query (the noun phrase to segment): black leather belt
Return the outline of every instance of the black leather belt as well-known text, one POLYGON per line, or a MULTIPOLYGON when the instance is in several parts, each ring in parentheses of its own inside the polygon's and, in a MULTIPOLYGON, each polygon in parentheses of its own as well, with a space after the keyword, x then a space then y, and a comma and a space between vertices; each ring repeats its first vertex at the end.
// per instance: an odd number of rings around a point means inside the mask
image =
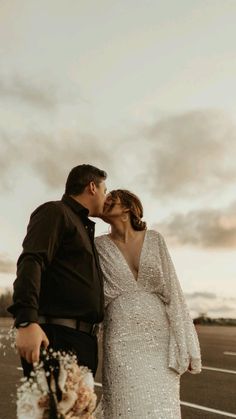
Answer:
POLYGON ((69 318, 71 319, 63 318, 57 318, 45 316, 39 316, 38 320, 39 324, 52 324, 64 326, 68 327, 81 331, 85 332, 93 336, 97 335, 99 328, 99 324, 95 323, 95 324, 88 323, 77 319, 69 318))

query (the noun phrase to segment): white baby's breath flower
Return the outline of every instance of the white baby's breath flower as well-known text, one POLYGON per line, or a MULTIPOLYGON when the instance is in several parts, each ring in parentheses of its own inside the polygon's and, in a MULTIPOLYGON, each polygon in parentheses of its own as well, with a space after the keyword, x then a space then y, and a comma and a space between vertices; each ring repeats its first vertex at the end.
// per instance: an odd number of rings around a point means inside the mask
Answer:
POLYGON ((87 386, 88 387, 93 390, 94 388, 94 379, 92 373, 89 371, 88 371, 83 378, 83 384, 87 386))
POLYGON ((48 393, 48 385, 46 377, 46 374, 44 370, 42 369, 38 371, 37 378, 38 385, 42 391, 45 396, 45 393, 48 393))
POLYGON ((32 374, 29 379, 23 378, 17 392, 17 419, 44 419, 49 413, 49 395, 52 391, 58 413, 62 414, 64 418, 71 418, 75 419, 79 418, 94 419, 93 413, 96 403, 96 396, 94 392, 94 381, 93 376, 88 367, 78 366, 76 356, 69 353, 54 352, 52 349, 44 354, 44 359, 48 361, 52 360, 52 364, 48 363, 50 371, 45 372, 43 362, 36 363, 32 374), (57 383, 62 393, 62 399, 58 402, 56 393, 57 383), (58 381, 56 384, 53 372, 53 368, 58 368, 59 365, 59 370, 58 381), (50 377, 50 389, 47 377, 50 377))
POLYGON ((43 419, 43 409, 41 409, 38 405, 39 395, 35 394, 30 391, 31 392, 25 392, 17 402, 17 418, 20 419, 43 419))

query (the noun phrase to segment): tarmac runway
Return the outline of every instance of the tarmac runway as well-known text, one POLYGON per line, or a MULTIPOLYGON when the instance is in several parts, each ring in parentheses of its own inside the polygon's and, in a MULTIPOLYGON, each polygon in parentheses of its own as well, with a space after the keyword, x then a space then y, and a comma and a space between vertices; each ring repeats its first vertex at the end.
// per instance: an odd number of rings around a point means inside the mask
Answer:
MULTIPOLYGON (((181 401, 182 419, 215 419, 236 418, 236 327, 230 326, 199 326, 198 324, 197 329, 199 336, 202 354, 203 364, 203 369, 202 373, 198 375, 184 374, 181 379, 181 401)), ((18 357, 12 349, 7 349, 5 357, 1 348, 0 351, 0 419, 16 419, 15 403, 16 387, 22 375, 18 357)), ((8 347, 10 343, 5 341, 5 337, 9 328, 9 321, 0 320, 0 334, 8 347)), ((101 394, 101 366, 99 366, 95 380, 97 384, 96 389, 99 397, 101 394)))

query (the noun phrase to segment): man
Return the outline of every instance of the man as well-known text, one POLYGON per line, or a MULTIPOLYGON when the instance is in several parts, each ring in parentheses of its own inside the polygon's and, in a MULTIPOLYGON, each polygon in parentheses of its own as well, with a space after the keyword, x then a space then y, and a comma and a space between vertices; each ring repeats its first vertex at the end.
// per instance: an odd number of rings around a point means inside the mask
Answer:
POLYGON ((74 351, 77 355, 79 364, 88 366, 95 376, 97 365, 97 350, 96 325, 103 320, 103 289, 102 278, 97 254, 94 244, 94 223, 87 216, 98 217, 102 212, 106 194, 105 180, 107 176, 105 172, 93 166, 84 164, 74 167, 69 174, 66 184, 65 193, 60 201, 47 202, 39 207, 32 213, 25 238, 23 242, 23 251, 18 260, 17 267, 17 277, 14 283, 13 304, 8 309, 15 318, 15 325, 17 329, 16 345, 21 357, 24 374, 29 376, 33 363, 39 361, 41 345, 47 348, 49 344, 54 350, 74 351))

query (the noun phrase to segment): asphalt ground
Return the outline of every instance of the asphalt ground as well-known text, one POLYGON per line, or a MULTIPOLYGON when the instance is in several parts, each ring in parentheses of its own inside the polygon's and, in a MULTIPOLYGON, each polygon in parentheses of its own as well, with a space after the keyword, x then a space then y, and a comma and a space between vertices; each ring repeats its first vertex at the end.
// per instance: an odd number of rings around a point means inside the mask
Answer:
MULTIPOLYGON (((236 327, 230 326, 197 326, 200 342, 204 367, 202 373, 198 375, 184 374, 181 379, 181 401, 182 419, 223 419, 231 417, 236 418, 236 327)), ((1 341, 6 343, 7 347, 5 357, 4 350, 0 348, 0 419, 16 419, 16 413, 15 404, 16 396, 16 387, 22 375, 22 371, 18 369, 20 367, 19 358, 12 348, 9 348, 9 342, 5 338, 10 327, 9 320, 0 319, 0 331, 1 341)), ((100 364, 95 379, 97 383, 101 383, 101 366, 100 364)), ((102 389, 98 385, 96 389, 99 399, 102 389)))

